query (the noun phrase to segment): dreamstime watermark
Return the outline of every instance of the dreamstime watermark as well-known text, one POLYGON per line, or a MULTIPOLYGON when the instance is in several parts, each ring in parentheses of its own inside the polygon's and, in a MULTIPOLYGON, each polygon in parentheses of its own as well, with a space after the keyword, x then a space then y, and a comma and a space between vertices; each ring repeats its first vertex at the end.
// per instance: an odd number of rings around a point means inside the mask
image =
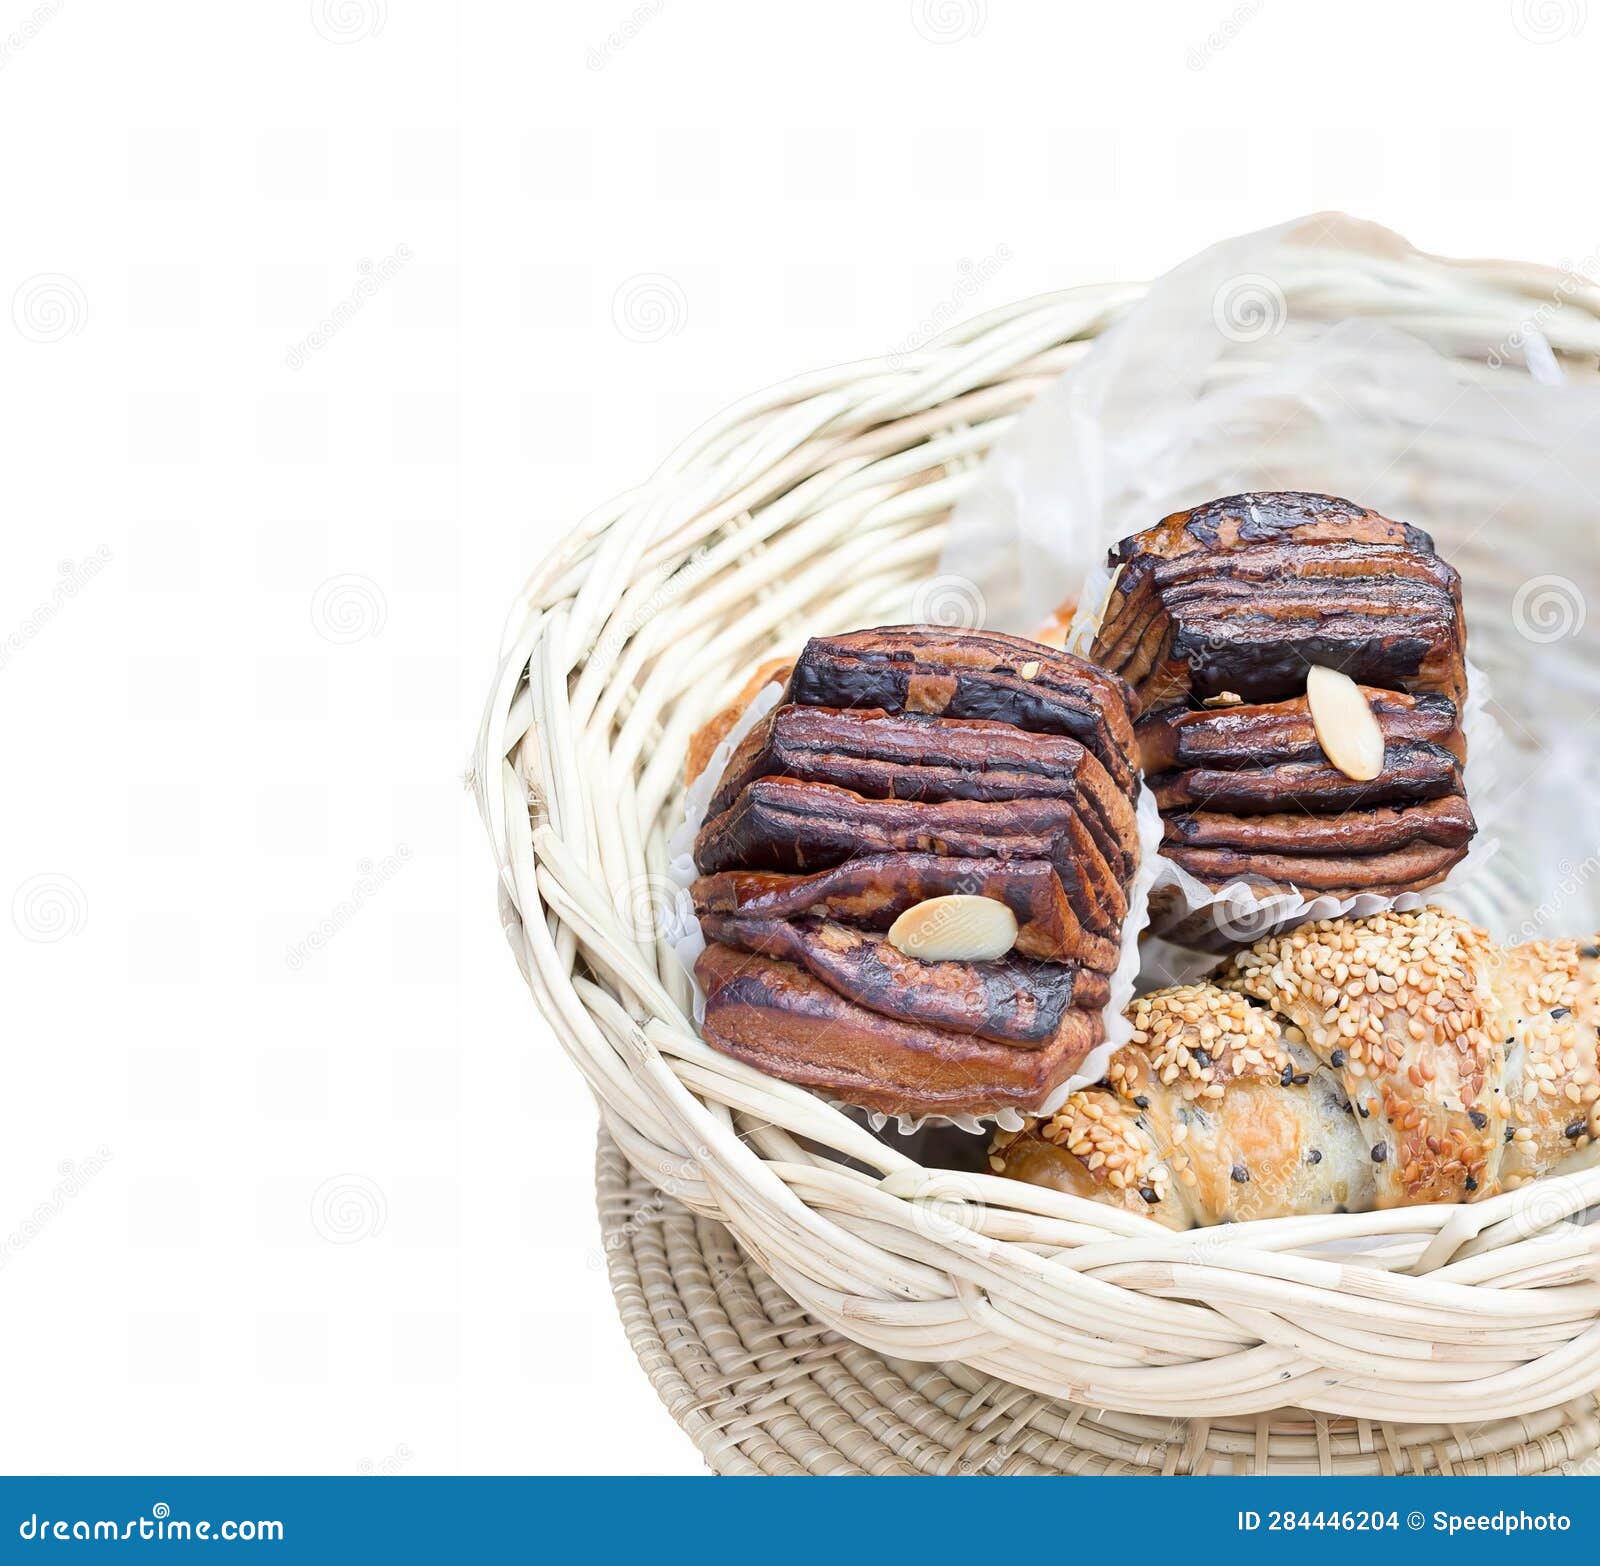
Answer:
POLYGON ((375 262, 365 257, 357 264, 360 276, 347 295, 335 304, 329 314, 285 353, 285 363, 290 370, 297 371, 361 312, 367 302, 398 274, 412 257, 410 246, 402 242, 388 255, 375 262))
POLYGON ((94 1153, 80 1161, 65 1160, 57 1166, 58 1177, 48 1196, 42 1200, 7 1234, 0 1237, 0 1268, 4 1268, 14 1256, 19 1254, 52 1222, 57 1218, 114 1157, 112 1149, 102 1143, 94 1153))
MULTIPOLYGON (((1507 1232, 1521 1242, 1540 1241, 1559 1246, 1581 1232, 1585 1226, 1583 1219, 1584 1205, 1582 1197, 1574 1197, 1570 1190, 1550 1181, 1537 1180, 1518 1187, 1513 1202, 1513 1210, 1500 1221, 1507 1225, 1507 1232)), ((1593 1118, 1583 1110, 1573 1110, 1580 1128, 1587 1129, 1594 1126, 1593 1118)))
POLYGON ((310 0, 310 16, 313 27, 327 41, 341 45, 356 43, 376 36, 381 32, 387 19, 387 0, 310 0))
POLYGON ((93 554, 79 561, 63 560, 58 567, 58 579, 45 599, 38 603, 19 625, 8 632, 0 642, 0 671, 4 670, 14 658, 34 641, 59 615, 67 603, 77 598, 87 585, 100 575, 113 558, 112 551, 102 544, 93 554))
POLYGON ((1303 902, 1300 893, 1290 885, 1265 881, 1237 885, 1208 906, 1206 911, 1218 935, 1230 945, 1250 946, 1272 934, 1303 902))
POLYGON ((943 1245, 980 1233, 986 1219, 987 1208, 977 1180, 972 1176, 949 1170, 926 1170, 927 1178, 908 1201, 913 1229, 925 1238, 943 1245))
POLYGON ((915 31, 927 41, 942 45, 964 41, 980 34, 987 22, 988 10, 987 0, 910 0, 910 20, 915 31))
POLYGON ((948 295, 937 303, 909 334, 890 348, 887 358, 890 368, 899 369, 908 357, 926 345, 959 319, 964 312, 963 306, 1001 271, 1013 257, 1009 244, 1001 243, 989 254, 975 262, 964 257, 957 263, 958 279, 948 295))
POLYGON ((913 597, 912 620, 914 624, 954 630, 978 630, 985 624, 987 609, 986 599, 978 585, 969 579, 955 574, 943 574, 919 585, 913 597))
POLYGON ((43 0, 28 17, 0 40, 0 70, 4 69, 11 59, 22 52, 63 8, 65 0, 43 0))
POLYGON ((1512 622, 1523 639, 1538 645, 1545 645, 1577 635, 1586 623, 1587 607, 1585 597, 1576 583, 1561 575, 1545 574, 1528 579, 1516 590, 1512 605, 1512 622))
POLYGON ((703 1184, 700 1170, 712 1162, 712 1154, 705 1145, 697 1145, 691 1153, 673 1162, 659 1163, 654 1172, 644 1171, 653 1187, 645 1197, 635 1203, 622 1223, 604 1232, 601 1250, 590 1252, 586 1262, 590 1271, 602 1271, 611 1255, 627 1247, 646 1230, 662 1220, 671 1201, 682 1200, 691 1185, 703 1184))
POLYGON ((12 318, 15 329, 26 340, 39 344, 55 344, 80 332, 88 319, 88 300, 80 284, 72 277, 59 273, 39 273, 26 279, 15 289, 12 300, 12 318))
POLYGON ((1274 279, 1263 274, 1250 273, 1234 276, 1220 285, 1213 296, 1212 310, 1213 324, 1225 339, 1240 344, 1250 344, 1281 332, 1288 319, 1288 304, 1282 288, 1274 279))
POLYGON ((315 1231, 322 1239, 335 1244, 351 1244, 380 1235, 387 1221, 388 1209, 387 1197, 382 1187, 369 1177, 358 1173, 346 1172, 329 1177, 319 1185, 310 1202, 310 1220, 315 1231))
POLYGON ((642 603, 631 605, 620 619, 609 622, 586 661, 602 660, 609 663, 619 657, 631 638, 704 581, 713 569, 711 550, 703 547, 645 597, 642 603))
POLYGON ((1513 27, 1521 37, 1538 45, 1568 41, 1581 34, 1587 21, 1589 0, 1509 0, 1513 27))
POLYGON ((628 933, 640 944, 652 943, 659 935, 674 941, 691 929, 694 921, 693 908, 688 893, 667 875, 647 872, 630 878, 615 889, 613 906, 628 933))
POLYGON ((1265 0, 1243 0, 1231 13, 1225 17, 1197 44, 1191 45, 1186 56, 1186 64, 1191 71, 1200 71, 1233 42, 1243 30, 1264 8, 1265 0))
POLYGON ((408 1444, 399 1442, 389 1454, 377 1460, 364 1457, 358 1462, 357 1470, 360 1475, 392 1476, 398 1474, 413 1460, 413 1454, 408 1444))
POLYGON ((1499 369, 1515 358, 1531 366, 1552 353, 1545 334, 1546 325, 1574 295, 1586 287, 1593 287, 1600 272, 1600 254, 1591 252, 1577 263, 1565 258, 1560 263, 1561 279, 1542 302, 1493 348, 1484 357, 1490 368, 1499 369))
POLYGON ((347 573, 332 577, 320 584, 313 594, 310 607, 310 621, 318 635, 331 643, 346 645, 376 636, 383 630, 387 615, 387 601, 382 589, 370 579, 359 574, 347 573))
POLYGON ((674 278, 662 273, 643 273, 632 276, 619 285, 612 298, 612 322, 619 335, 630 341, 648 344, 661 341, 682 331, 687 322, 689 313, 688 299, 682 287, 674 278))
POLYGON ((1545 898, 1518 928, 1510 944, 1524 944, 1541 938, 1543 932, 1563 916, 1563 912, 1600 870, 1600 857, 1592 854, 1575 865, 1570 859, 1563 859, 1558 867, 1559 877, 1553 893, 1545 898))
POLYGON ((665 8, 666 0, 644 0, 607 33, 598 45, 591 45, 586 53, 585 62, 588 69, 597 72, 602 70, 636 38, 665 8))
POLYGON ((377 861, 363 859, 357 863, 359 878, 348 896, 344 898, 308 933, 286 949, 284 962, 291 971, 298 972, 316 955, 326 948, 333 938, 351 923, 386 884, 395 877, 410 859, 412 850, 402 842, 392 853, 377 861))
POLYGON ((12 899, 12 918, 15 927, 24 938, 38 944, 51 944, 82 932, 87 923, 88 913, 87 898, 81 886, 71 877, 59 872, 45 872, 29 877, 18 886, 12 899))

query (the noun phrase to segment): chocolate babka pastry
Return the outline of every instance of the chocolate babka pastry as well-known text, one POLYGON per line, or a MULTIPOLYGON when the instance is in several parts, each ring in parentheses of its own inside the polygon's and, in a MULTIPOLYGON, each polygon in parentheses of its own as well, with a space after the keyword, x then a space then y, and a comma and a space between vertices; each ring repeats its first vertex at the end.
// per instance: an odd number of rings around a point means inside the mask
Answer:
POLYGON ((803 705, 842 708, 872 708, 940 717, 997 720, 1033 734, 1065 734, 1084 743, 1125 793, 1136 794, 1137 774, 1132 757, 1132 710, 1124 684, 1093 665, 1061 651, 998 632, 919 627, 890 627, 809 641, 790 676, 790 700, 803 705))
POLYGON ((781 701, 738 744, 715 788, 695 844, 694 905, 708 944, 694 971, 707 997, 703 1031, 714 1047, 781 1077, 864 1107, 904 1116, 985 1114, 1040 1105, 1100 1043, 1138 856, 1132 698, 1124 682, 1060 650, 993 633, 898 626, 810 641, 794 665, 781 701))
POLYGON ((1442 693, 1460 707, 1465 695, 1460 579, 1454 569, 1436 556, 1429 534, 1334 497, 1301 493, 1258 493, 1228 497, 1171 517, 1115 546, 1109 558, 1121 567, 1094 643, 1095 661, 1129 680, 1147 717, 1172 707, 1184 708, 1230 692, 1248 703, 1276 702, 1303 694, 1308 665, 1336 667, 1360 683, 1416 694, 1442 693))
POLYGON ((1132 1041, 1114 1054, 1103 1085, 1072 1093, 1054 1114, 993 1142, 990 1167, 997 1173, 1149 1215, 1170 1227, 1485 1199, 1538 1176, 1592 1166, 1600 1150, 1600 945, 1563 939, 1499 948, 1484 931, 1439 908, 1318 922, 1266 940, 1235 956, 1210 982, 1153 992, 1128 1007, 1132 1041))
MULTIPOLYGON (((1476 829, 1463 784, 1464 627, 1459 578, 1422 531, 1334 497, 1293 492, 1233 496, 1174 516, 1116 545, 1109 558, 1118 571, 1089 655, 1131 683, 1140 699, 1139 759, 1165 821, 1163 854, 1213 891, 1240 881, 1267 895, 1289 888, 1306 896, 1370 893, 1391 897, 1435 885, 1464 857, 1476 829)), ((1170 891, 1151 900, 1157 931, 1218 950, 1238 942, 1212 924, 1186 919, 1182 900, 1170 891)))

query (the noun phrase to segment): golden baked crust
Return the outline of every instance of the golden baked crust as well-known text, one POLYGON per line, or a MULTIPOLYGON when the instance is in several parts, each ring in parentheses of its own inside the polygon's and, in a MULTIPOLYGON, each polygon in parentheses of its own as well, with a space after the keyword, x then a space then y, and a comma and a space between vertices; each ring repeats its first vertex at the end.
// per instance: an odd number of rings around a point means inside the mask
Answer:
POLYGON ((1279 1019, 1237 994, 1201 983, 1152 992, 1129 1006, 1132 1040, 1112 1057, 1104 1086, 1075 1093, 1058 1113, 1013 1136, 998 1135, 990 1152, 995 1171, 1141 1212, 1172 1228, 1340 1210, 1370 1204, 1372 1184, 1353 1114, 1334 1077, 1291 1041, 1279 1019))
POLYGON ((1508 1135, 1499 1182, 1508 1190, 1573 1158, 1588 1161, 1600 1136, 1600 1070, 1595 1043, 1600 1023, 1600 946, 1571 940, 1531 942, 1505 951, 1496 984, 1511 1014, 1506 1038, 1507 1070, 1504 1088, 1508 1135))
POLYGON ((1225 964, 1213 981, 1146 994, 1127 1009, 1133 1037, 1112 1059, 1104 1085, 1075 1095, 1061 1114, 993 1144, 995 1171, 1148 1213, 1170 1226, 1412 1204, 1479 1200, 1533 1178, 1600 1159, 1600 944, 1550 940, 1501 949, 1479 928, 1439 908, 1322 922, 1265 940, 1225 964), (1144 1193, 1137 1207, 1126 1196, 1133 1179, 1144 1193))
POLYGON ((1257 998, 1300 1027, 1317 1056, 1341 1073, 1378 1169, 1378 1207, 1463 1199, 1487 1193, 1494 1180, 1503 1138, 1504 1104, 1494 1090, 1503 1076, 1508 1021, 1490 981, 1497 949, 1484 931, 1443 910, 1429 907, 1410 913, 1382 913, 1365 919, 1321 921, 1269 939, 1234 958, 1217 977, 1219 984, 1257 998))

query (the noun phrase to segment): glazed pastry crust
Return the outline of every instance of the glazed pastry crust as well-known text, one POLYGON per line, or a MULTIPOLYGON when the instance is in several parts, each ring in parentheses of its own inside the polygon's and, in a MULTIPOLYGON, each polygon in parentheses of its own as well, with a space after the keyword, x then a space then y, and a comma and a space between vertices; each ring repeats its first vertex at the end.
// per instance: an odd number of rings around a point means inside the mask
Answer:
MULTIPOLYGON (((783 1078, 901 1116, 983 1114, 1040 1104, 1100 1042, 1140 843, 1133 800, 1133 704, 1126 685, 1074 656, 1014 637, 929 627, 894 627, 808 641, 789 675, 783 701, 750 730, 723 770, 695 843, 694 905, 708 944, 695 969, 707 997, 702 1032, 713 1046, 783 1078), (894 921, 934 898, 997 900, 1015 916, 1014 945, 1001 955, 957 960, 963 944, 924 961, 894 921)), ((732 726, 719 720, 704 749, 732 726)))
POLYGON ((985 1113, 1036 1105, 1065 1080, 1098 1040, 1099 1016, 1072 1010, 1055 1038, 1043 1047, 1026 1049, 890 1018, 856 1003, 794 964, 751 956, 712 943, 696 962, 696 975, 708 995, 704 1035, 717 1049, 782 1079, 817 1088, 860 1106, 898 1115, 985 1113))
POLYGON ((1017 954, 1041 961, 1073 963, 1107 974, 1115 968, 1120 950, 1115 939, 1084 926, 1074 910, 1056 867, 1045 860, 970 861, 934 853, 865 854, 811 876, 740 870, 702 876, 690 890, 700 918, 717 915, 780 919, 831 917, 869 930, 887 930, 898 916, 917 903, 937 897, 962 894, 989 897, 1004 903, 1018 920, 1017 954))
MULTIPOLYGON (((1344 896, 1365 890, 1387 896, 1437 885, 1465 856, 1476 828, 1466 797, 1461 711, 1466 696, 1460 577, 1436 555, 1428 534, 1334 496, 1273 492, 1228 497, 1171 517, 1117 544, 1109 558, 1118 569, 1091 655, 1132 684, 1141 707, 1136 727, 1143 767, 1166 822, 1163 855, 1212 890, 1235 882, 1344 896), (1341 671, 1355 682, 1383 738, 1382 763, 1376 777, 1356 779, 1341 771, 1323 751, 1305 690, 1313 664, 1341 671)), ((1156 933, 1188 940, 1187 927, 1180 918, 1155 922, 1156 933)))
POLYGON ((830 921, 748 920, 701 916, 706 938, 746 953, 782 959, 802 967, 839 992, 884 1015, 1026 1048, 1048 1047, 1069 1031, 1081 1038, 1074 1010, 1101 1011, 1110 999, 1106 976, 1067 964, 1042 964, 1010 956, 987 962, 923 961, 898 951, 886 938, 830 921))
POLYGON ((891 712, 998 721, 1029 732, 1066 735, 1086 746, 1129 797, 1136 794, 1133 723, 1137 708, 1133 693, 1121 678, 1082 659, 1016 637, 988 631, 945 630, 925 627, 890 627, 809 641, 790 678, 791 699, 806 705, 836 708, 880 708, 891 712))
POLYGON ((1336 497, 1295 492, 1265 492, 1224 498, 1173 516, 1115 546, 1110 559, 1120 567, 1091 656, 1133 683, 1146 713, 1234 690, 1247 701, 1276 701, 1299 694, 1307 661, 1344 668, 1358 682, 1447 695, 1459 706, 1465 694, 1460 586, 1458 574, 1436 556, 1428 534, 1336 497))

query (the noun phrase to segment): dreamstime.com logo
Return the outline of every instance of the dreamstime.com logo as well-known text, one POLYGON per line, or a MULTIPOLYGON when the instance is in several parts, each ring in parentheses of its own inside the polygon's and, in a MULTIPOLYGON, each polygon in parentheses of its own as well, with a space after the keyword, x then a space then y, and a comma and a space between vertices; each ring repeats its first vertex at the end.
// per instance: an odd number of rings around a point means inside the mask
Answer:
POLYGON ((683 288, 672 276, 660 273, 642 273, 627 278, 616 289, 612 302, 612 322, 618 334, 629 341, 646 344, 659 342, 682 331, 689 318, 689 300, 683 288))
POLYGON ((26 48, 61 10, 66 0, 43 0, 30 15, 0 41, 0 69, 4 68, 12 58, 26 48))
POLYGON ((0 1234, 0 1270, 4 1268, 30 1245, 46 1227, 58 1219, 68 1206, 104 1169, 114 1156, 111 1148, 102 1143, 94 1153, 77 1162, 70 1159, 64 1160, 57 1167, 58 1178, 47 1196, 36 1203, 30 1212, 8 1233, 0 1234))
POLYGON ((302 338, 285 351, 285 364, 291 370, 298 371, 362 311, 366 303, 391 281, 412 258, 412 250, 402 242, 392 252, 375 263, 369 258, 362 258, 358 265, 358 279, 347 294, 335 304, 327 315, 302 338))
POLYGON ((957 280, 948 295, 937 303, 917 324, 913 331, 897 343, 886 356, 891 369, 900 369, 910 356, 933 340, 963 316, 967 302, 980 292, 1004 267, 1012 258, 1013 252, 1008 244, 1000 243, 992 253, 975 261, 963 257, 957 264, 957 280))
POLYGON ((919 585, 912 603, 912 617, 915 624, 954 630, 977 630, 983 628, 987 613, 986 599, 979 586, 968 578, 947 573, 919 585))
POLYGON ((1213 296, 1212 313, 1214 326, 1223 337, 1236 344, 1251 344, 1280 333, 1288 321, 1289 311, 1285 292, 1275 280, 1263 274, 1250 273, 1234 276, 1220 285, 1213 296))
POLYGON ((41 344, 57 343, 80 332, 88 318, 88 301, 81 286, 73 277, 56 273, 43 273, 32 276, 20 284, 13 295, 12 316, 15 329, 26 340, 41 344))
POLYGON ((299 972, 357 917, 379 892, 411 859, 411 849, 401 842, 392 853, 377 861, 367 858, 358 861, 359 878, 349 893, 315 926, 285 950, 284 963, 291 971, 299 972))
POLYGON ((176 1541, 242 1541, 283 1542, 284 1527, 280 1520, 227 1519, 219 1523, 173 1519, 167 1502, 155 1502, 148 1513, 128 1520, 48 1519, 33 1513, 19 1523, 18 1536, 25 1541, 43 1542, 48 1541, 73 1542, 149 1540, 176 1541))
POLYGON ((311 0, 310 11, 311 22, 317 33, 329 42, 340 45, 350 45, 380 35, 387 19, 387 0, 311 0))
POLYGON ((68 602, 75 600, 86 587, 99 576, 114 557, 108 546, 100 546, 93 554, 78 561, 64 560, 59 563, 57 580, 49 594, 14 628, 0 636, 0 670, 4 669, 60 615, 68 602))
POLYGON ((911 24, 917 33, 928 42, 943 45, 961 42, 979 36, 987 22, 988 10, 987 0, 912 0, 910 11, 911 24))

